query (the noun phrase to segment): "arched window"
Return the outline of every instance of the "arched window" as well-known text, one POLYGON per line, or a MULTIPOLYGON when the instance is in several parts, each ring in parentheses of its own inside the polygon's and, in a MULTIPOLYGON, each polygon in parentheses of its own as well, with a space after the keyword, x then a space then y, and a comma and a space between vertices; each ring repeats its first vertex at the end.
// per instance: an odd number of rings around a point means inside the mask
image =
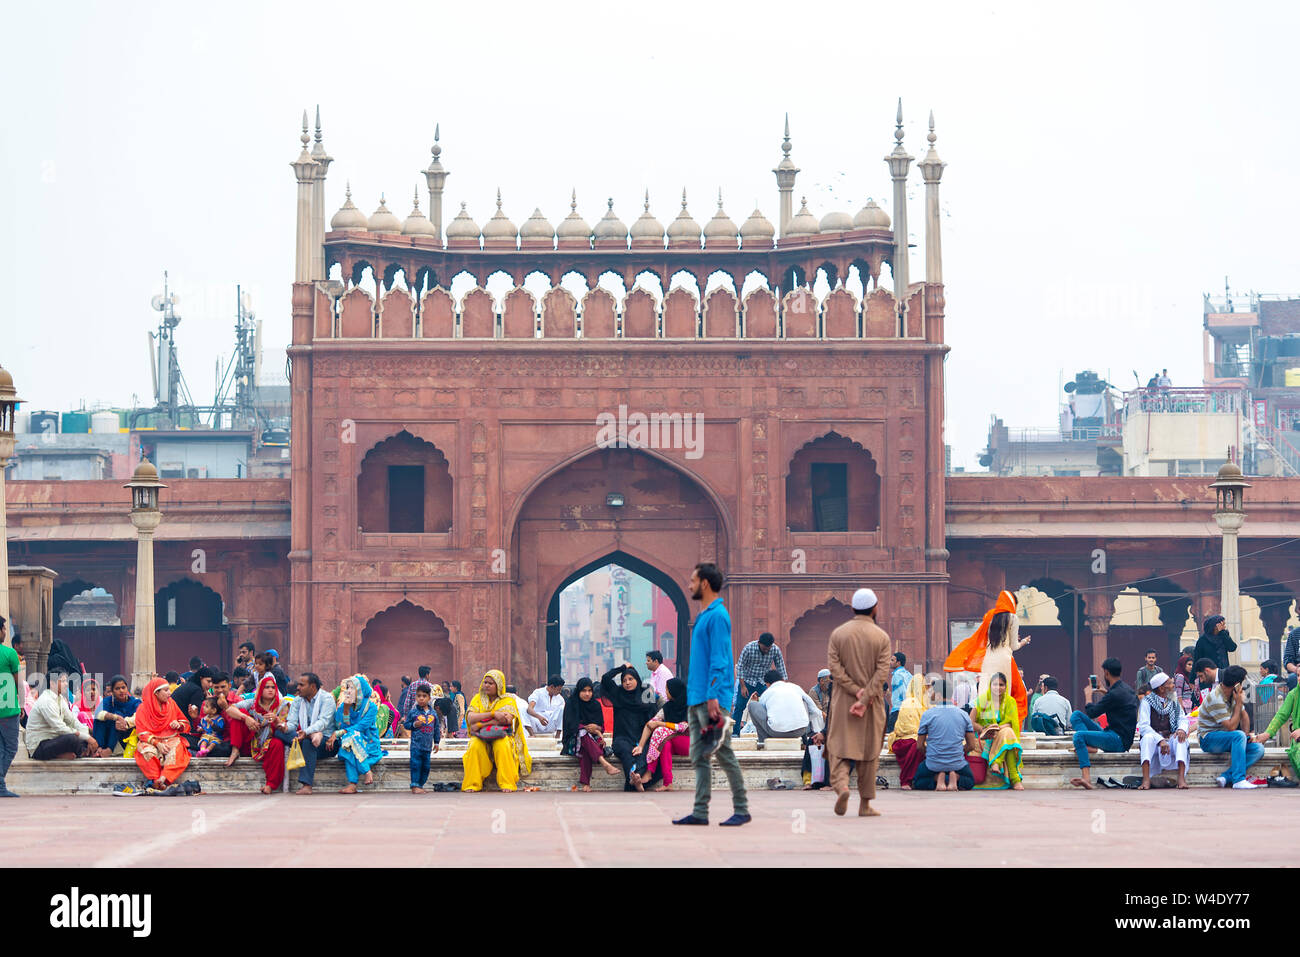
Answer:
POLYGON ((833 431, 801 447, 792 459, 786 479, 786 516, 788 530, 798 532, 834 532, 873 531, 879 528, 880 504, 880 478, 872 455, 859 444, 833 431))
POLYGON ((390 532, 401 533, 448 532, 452 525, 452 482, 446 457, 433 445, 404 431, 373 446, 363 460, 357 486, 357 520, 363 532, 390 532))

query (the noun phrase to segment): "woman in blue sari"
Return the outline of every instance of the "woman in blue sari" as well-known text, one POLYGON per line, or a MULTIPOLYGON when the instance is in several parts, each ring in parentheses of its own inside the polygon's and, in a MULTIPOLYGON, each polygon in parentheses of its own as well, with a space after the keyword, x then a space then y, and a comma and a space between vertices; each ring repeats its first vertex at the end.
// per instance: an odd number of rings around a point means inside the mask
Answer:
POLYGON ((373 691, 365 675, 358 674, 344 680, 340 687, 339 706, 336 710, 336 729, 330 739, 331 745, 337 739, 339 746, 339 757, 344 763, 348 784, 339 791, 346 794, 357 793, 358 782, 370 785, 374 783, 372 768, 384 754, 380 747, 377 723, 378 707, 372 699, 373 691))

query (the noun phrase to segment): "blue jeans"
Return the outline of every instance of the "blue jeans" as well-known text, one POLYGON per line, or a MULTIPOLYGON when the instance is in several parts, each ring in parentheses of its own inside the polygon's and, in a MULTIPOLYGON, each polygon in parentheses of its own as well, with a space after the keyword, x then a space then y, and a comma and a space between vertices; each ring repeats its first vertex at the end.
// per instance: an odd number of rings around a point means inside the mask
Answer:
POLYGON ((739 736, 743 722, 744 714, 751 694, 757 693, 761 696, 766 689, 765 685, 752 687, 746 686, 742 678, 733 709, 732 715, 735 725, 732 732, 733 736, 739 736))
POLYGON ((1211 731, 1198 734, 1202 751, 1209 754, 1231 753, 1229 768, 1223 775, 1229 786, 1245 779, 1247 770, 1262 758, 1265 749, 1262 745, 1248 741, 1246 734, 1239 730, 1231 731, 1211 731))
POLYGON ((418 749, 413 747, 410 751, 410 771, 412 788, 423 788, 427 782, 430 773, 432 749, 418 749))
POLYGON ((1071 725, 1075 730, 1073 741, 1080 769, 1090 768, 1091 764, 1087 747, 1094 747, 1106 752, 1119 753, 1126 752, 1129 748, 1116 732, 1102 729, 1100 725, 1081 711, 1074 711, 1071 715, 1071 725))

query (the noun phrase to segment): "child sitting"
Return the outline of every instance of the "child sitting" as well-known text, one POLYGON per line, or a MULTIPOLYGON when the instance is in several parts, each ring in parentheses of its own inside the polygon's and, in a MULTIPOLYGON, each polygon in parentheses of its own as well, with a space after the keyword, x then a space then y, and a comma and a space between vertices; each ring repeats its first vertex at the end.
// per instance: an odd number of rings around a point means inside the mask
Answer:
POLYGON ((202 702, 199 723, 200 733, 199 746, 196 756, 206 756, 213 748, 221 743, 227 720, 218 711, 218 699, 214 696, 208 696, 202 702))
POLYGON ((424 787, 429 777, 431 762, 431 754, 438 751, 441 738, 440 717, 432 706, 431 688, 426 684, 416 688, 413 703, 401 725, 410 731, 410 768, 412 793, 426 793, 424 787))

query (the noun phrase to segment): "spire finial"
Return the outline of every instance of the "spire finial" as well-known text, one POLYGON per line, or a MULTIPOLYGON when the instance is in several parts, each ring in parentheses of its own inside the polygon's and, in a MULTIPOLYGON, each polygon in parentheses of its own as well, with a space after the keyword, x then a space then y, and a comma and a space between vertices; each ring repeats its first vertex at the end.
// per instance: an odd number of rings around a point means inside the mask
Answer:
POLYGON ((380 206, 382 207, 386 206, 386 201, 385 194, 381 191, 381 201, 380 206))
POLYGON ((315 142, 320 145, 322 141, 322 131, 320 115, 320 108, 318 103, 316 107, 315 124, 315 142))
POLYGON ((721 187, 719 187, 718 192, 718 209, 721 211, 723 207, 722 192, 721 187))
POLYGON ((576 213, 576 187, 572 188, 571 197, 571 213, 576 213))
POLYGON ((648 187, 645 191, 645 195, 644 210, 648 215, 649 212, 649 198, 648 187))
POLYGON ((895 137, 897 142, 900 147, 904 138, 902 106, 900 96, 898 103, 896 118, 896 126, 895 137))
POLYGON ((682 193, 682 198, 681 205, 684 212, 687 207, 687 198, 686 189, 684 186, 682 193))
POLYGON ((608 199, 608 209, 610 213, 612 213, 613 203, 612 197, 608 199))
POLYGON ((790 138, 789 119, 788 111, 785 115, 784 138, 782 148, 785 157, 788 158, 791 151, 792 146, 790 138))
POLYGON ((301 142, 305 150, 311 139, 309 132, 308 121, 308 111, 303 109, 302 132, 300 138, 301 142))
POLYGON ((431 151, 434 161, 437 161, 441 152, 441 146, 439 145, 440 133, 440 129, 439 124, 436 123, 434 141, 431 151))
POLYGON ((501 190, 498 186, 497 192, 496 203, 498 213, 500 213, 502 208, 502 197, 501 190))
POLYGON ((936 142, 935 125, 933 110, 931 110, 929 114, 929 132, 927 136, 927 140, 931 146, 936 142))
POLYGON ((350 202, 351 200, 350 184, 350 180, 346 181, 345 192, 345 199, 350 202))
POLYGON ((419 213, 419 187, 417 186, 413 188, 414 202, 414 209, 415 213, 419 213))

